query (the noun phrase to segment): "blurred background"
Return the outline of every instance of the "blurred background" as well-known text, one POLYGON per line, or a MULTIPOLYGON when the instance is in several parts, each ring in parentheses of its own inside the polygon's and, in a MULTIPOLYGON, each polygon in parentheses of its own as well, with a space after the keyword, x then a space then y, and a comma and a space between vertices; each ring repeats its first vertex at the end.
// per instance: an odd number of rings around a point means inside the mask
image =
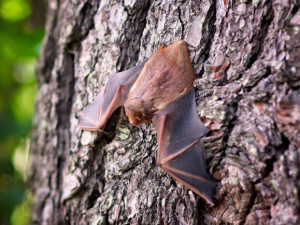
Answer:
POLYGON ((36 59, 39 55, 42 40, 44 33, 45 9, 45 2, 41 0, 0 0, 0 225, 12 224, 17 225, 29 224, 30 218, 30 210, 32 197, 28 189, 26 189, 26 172, 28 169, 28 162, 30 139, 30 134, 34 109, 34 99, 37 92, 35 72, 36 59))

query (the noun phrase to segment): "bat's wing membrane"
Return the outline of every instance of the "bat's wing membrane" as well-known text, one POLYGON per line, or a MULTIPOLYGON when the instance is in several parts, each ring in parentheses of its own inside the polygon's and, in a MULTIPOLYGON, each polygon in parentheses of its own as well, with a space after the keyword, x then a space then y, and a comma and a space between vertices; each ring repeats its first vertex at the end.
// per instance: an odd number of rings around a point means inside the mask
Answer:
POLYGON ((208 130, 202 123, 197 114, 195 99, 195 92, 193 88, 191 91, 181 98, 171 103, 163 110, 156 115, 153 119, 153 123, 158 134, 158 144, 159 146, 157 160, 158 164, 170 175, 187 186, 189 188, 212 204, 213 204, 212 198, 214 185, 210 177, 206 171, 205 161, 203 155, 203 147, 200 139, 207 134, 208 130))
POLYGON ((79 116, 79 126, 81 129, 88 130, 98 130, 99 128, 99 124, 98 117, 100 108, 98 107, 101 105, 101 101, 103 97, 104 90, 103 90, 96 96, 95 100, 82 111, 78 114, 79 116))
POLYGON ((116 73, 110 76, 108 82, 103 91, 98 94, 94 101, 81 112, 79 114, 79 127, 84 130, 103 130, 105 126, 107 121, 113 112, 119 107, 123 105, 127 98, 130 89, 138 77, 144 66, 145 62, 144 62, 128 70, 122 72, 116 73))

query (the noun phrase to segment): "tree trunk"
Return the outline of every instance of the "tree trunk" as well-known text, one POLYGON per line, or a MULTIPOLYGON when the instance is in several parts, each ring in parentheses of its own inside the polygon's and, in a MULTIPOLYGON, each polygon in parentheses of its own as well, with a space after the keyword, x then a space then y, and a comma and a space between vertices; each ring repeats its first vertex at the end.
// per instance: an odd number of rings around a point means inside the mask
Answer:
POLYGON ((154 0, 150 1, 128 0, 121 1, 95 0, 49 0, 46 33, 38 66, 38 79, 39 93, 37 98, 31 146, 32 163, 29 178, 29 183, 34 194, 32 224, 256 224, 300 224, 300 177, 299 173, 300 157, 300 6, 299 0, 249 1, 208 0, 198 1, 154 0), (207 169, 216 182, 215 206, 211 206, 191 191, 172 179, 156 165, 157 144, 155 131, 152 125, 144 125, 137 127, 130 125, 122 110, 117 110, 107 125, 108 135, 101 132, 83 132, 77 127, 78 121, 77 113, 90 103, 103 87, 111 73, 127 69, 148 58, 160 44, 167 43, 184 39, 188 44, 193 65, 199 78, 195 81, 197 105, 200 117, 211 130, 204 141, 207 163, 207 169))

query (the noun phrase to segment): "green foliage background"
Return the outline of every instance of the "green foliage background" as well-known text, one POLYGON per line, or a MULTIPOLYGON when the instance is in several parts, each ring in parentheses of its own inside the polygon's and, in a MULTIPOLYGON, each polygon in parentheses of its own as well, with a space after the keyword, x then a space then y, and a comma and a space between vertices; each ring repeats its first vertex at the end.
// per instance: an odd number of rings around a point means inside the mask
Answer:
POLYGON ((38 56, 44 29, 33 29, 28 22, 28 19, 31 14, 31 6, 29 0, 0 0, 0 225, 11 224, 20 225, 29 223, 31 198, 29 191, 26 190, 26 174, 29 143, 29 139, 34 107, 34 97, 36 93, 35 65, 35 61, 38 56))

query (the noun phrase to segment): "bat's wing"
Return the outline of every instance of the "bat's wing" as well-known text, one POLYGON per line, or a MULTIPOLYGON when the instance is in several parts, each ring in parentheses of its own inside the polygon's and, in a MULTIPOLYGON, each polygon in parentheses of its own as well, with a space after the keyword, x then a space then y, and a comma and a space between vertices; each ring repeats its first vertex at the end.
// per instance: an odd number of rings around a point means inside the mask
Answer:
POLYGON ((195 91, 193 89, 181 98, 171 103, 162 111, 155 116, 152 121, 157 132, 158 142, 158 152, 157 161, 158 165, 174 178, 182 183, 196 193, 213 205, 212 195, 213 197, 214 184, 210 177, 206 171, 206 166, 203 154, 203 147, 200 139, 207 134, 208 130, 202 123, 197 114, 195 99, 195 91))
POLYGON ((145 62, 144 62, 128 70, 110 75, 108 82, 105 87, 103 91, 98 94, 94 101, 81 112, 79 114, 79 127, 84 130, 103 130, 105 126, 107 121, 111 115, 118 107, 122 106, 127 98, 130 89, 138 77, 144 66, 145 62))

